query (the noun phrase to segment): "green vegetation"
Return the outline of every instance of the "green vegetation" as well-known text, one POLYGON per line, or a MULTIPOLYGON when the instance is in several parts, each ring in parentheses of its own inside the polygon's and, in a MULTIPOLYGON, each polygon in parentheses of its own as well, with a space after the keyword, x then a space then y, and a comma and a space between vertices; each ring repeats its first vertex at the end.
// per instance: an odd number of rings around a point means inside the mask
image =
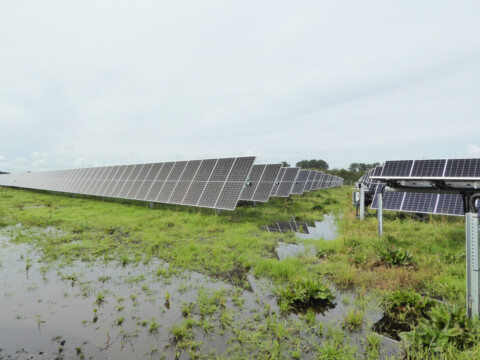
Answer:
POLYGON ((276 295, 278 296, 280 303, 284 306, 281 308, 306 308, 314 306, 330 305, 335 298, 332 292, 327 285, 317 279, 309 277, 307 278, 292 279, 286 286, 284 285, 279 286, 276 290, 276 295))
MULTIPOLYGON (((385 313, 397 322, 407 324, 412 331, 400 335, 410 358, 479 359, 480 333, 478 322, 465 319, 465 263, 464 222, 462 218, 430 216, 427 222, 419 222, 409 215, 385 212, 384 237, 377 236, 377 218, 368 215, 363 223, 354 218, 354 210, 351 206, 351 188, 345 187, 318 191, 288 198, 274 198, 255 207, 245 204, 233 212, 223 212, 218 216, 213 210, 159 205, 151 211, 145 203, 114 200, 103 202, 93 198, 78 196, 74 199, 65 195, 0 188, 0 225, 12 235, 12 242, 32 245, 41 255, 32 268, 32 260, 25 255, 25 269, 45 268, 54 263, 65 270, 74 261, 106 261, 127 269, 147 264, 153 259, 162 260, 161 265, 152 270, 154 275, 165 282, 186 270, 205 274, 235 286, 228 289, 198 289, 196 301, 183 304, 181 298, 163 289, 158 298, 181 310, 183 317, 170 330, 172 345, 192 357, 201 355, 201 346, 193 335, 199 331, 206 334, 228 332, 231 336, 224 358, 256 357, 260 359, 313 357, 318 359, 355 358, 359 350, 345 339, 349 331, 368 331, 370 324, 365 320, 367 303, 381 299, 385 313), (275 248, 279 242, 296 243, 293 234, 275 234, 262 231, 261 226, 294 217, 307 221, 320 220, 326 212, 338 215, 338 238, 332 241, 302 240, 304 244, 314 247, 313 253, 281 260, 276 257, 275 248), (266 279, 273 284, 272 292, 277 296, 282 313, 273 311, 268 303, 262 303, 260 311, 244 319, 237 316, 244 305, 240 290, 249 288, 248 274, 266 279), (342 296, 344 304, 351 307, 339 327, 323 326, 312 309, 319 303, 332 303, 335 298, 333 289, 349 289, 356 295, 355 301, 342 296), (296 318, 285 316, 292 310, 301 310, 302 314, 296 318), (431 298, 441 299, 445 305, 437 305, 431 298), (15 230, 15 224, 22 224, 22 231, 15 230), (55 233, 45 230, 54 226, 55 233)), ((100 288, 110 277, 104 276, 93 283, 83 283, 78 274, 63 270, 62 278, 76 287, 83 296, 93 296, 95 305, 100 308, 111 295, 100 288)), ((146 278, 135 274, 124 280, 137 290, 126 296, 135 304, 152 292, 153 287, 143 283, 146 278)), ((376 335, 369 333, 365 341, 364 356, 369 359, 381 357, 382 348, 376 335)), ((160 325, 156 320, 135 320, 151 334, 157 333, 160 325)), ((125 318, 121 315, 115 323, 121 328, 125 318)))

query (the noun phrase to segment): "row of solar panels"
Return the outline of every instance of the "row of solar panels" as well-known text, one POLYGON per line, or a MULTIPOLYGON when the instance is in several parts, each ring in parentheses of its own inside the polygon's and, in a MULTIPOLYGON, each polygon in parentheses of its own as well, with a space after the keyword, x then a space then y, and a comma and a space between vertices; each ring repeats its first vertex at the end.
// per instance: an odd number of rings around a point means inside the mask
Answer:
MULTIPOLYGON (((448 186, 448 182, 468 180, 480 181, 480 159, 435 159, 433 160, 411 160, 387 161, 382 165, 370 170, 358 181, 357 185, 364 184, 366 193, 373 197, 371 209, 378 209, 378 194, 387 184, 380 179, 399 179, 444 181, 448 186)), ((429 193, 392 192, 384 192, 382 206, 384 210, 443 215, 465 216, 463 200, 461 194, 429 193)))
POLYGON ((32 173, 10 174, 0 175, 0 185, 5 186, 116 198, 230 210, 234 210, 239 200, 267 202, 270 196, 287 197, 291 194, 301 194, 306 191, 343 185, 343 179, 322 172, 292 168, 285 168, 278 164, 254 165, 255 157, 240 157, 214 159, 168 162, 88 168, 32 173))

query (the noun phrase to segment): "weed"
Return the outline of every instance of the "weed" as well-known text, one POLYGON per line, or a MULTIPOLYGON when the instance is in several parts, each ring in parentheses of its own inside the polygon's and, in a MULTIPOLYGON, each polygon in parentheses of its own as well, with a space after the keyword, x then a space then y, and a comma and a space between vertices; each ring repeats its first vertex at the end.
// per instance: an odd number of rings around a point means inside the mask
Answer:
POLYGON ((350 309, 344 317, 343 323, 343 327, 349 330, 350 331, 355 331, 360 330, 363 324, 364 320, 363 318, 364 316, 363 312, 358 310, 352 309, 350 309))
POLYGON ((155 320, 157 319, 153 318, 150 323, 149 326, 149 333, 154 334, 156 334, 157 333, 160 326, 160 324, 155 320))
POLYGON ((183 303, 181 310, 182 314, 184 317, 188 317, 191 313, 195 305, 195 303, 183 303))
POLYGON ((385 295, 382 302, 386 313, 391 317, 398 321, 415 325, 421 317, 425 317, 427 313, 431 308, 436 306, 437 302, 422 296, 414 291, 410 290, 398 290, 385 295))
POLYGON ((320 281, 309 277, 307 278, 300 278, 295 281, 291 281, 285 286, 279 286, 275 289, 275 293, 279 299, 281 304, 290 307, 294 306, 300 308, 306 308, 310 306, 331 304, 335 298, 332 292, 327 285, 320 281))
POLYGON ((116 319, 116 325, 118 326, 122 326, 123 323, 125 319, 123 316, 116 319))
POLYGON ((427 317, 420 319, 419 325, 412 331, 400 334, 400 336, 405 343, 410 355, 413 356, 427 352, 428 354, 438 356, 448 351, 450 347, 462 350, 466 350, 477 344, 480 339, 480 322, 478 318, 468 319, 464 309, 458 306, 449 307, 445 306, 437 306, 430 310, 427 317))
POLYGON ((106 301, 107 293, 105 291, 101 291, 96 294, 95 303, 98 306, 102 306, 106 301))
POLYGON ((389 247, 377 247, 377 253, 382 261, 383 261, 390 266, 407 266, 412 265, 412 256, 409 250, 398 249, 393 246, 389 247))

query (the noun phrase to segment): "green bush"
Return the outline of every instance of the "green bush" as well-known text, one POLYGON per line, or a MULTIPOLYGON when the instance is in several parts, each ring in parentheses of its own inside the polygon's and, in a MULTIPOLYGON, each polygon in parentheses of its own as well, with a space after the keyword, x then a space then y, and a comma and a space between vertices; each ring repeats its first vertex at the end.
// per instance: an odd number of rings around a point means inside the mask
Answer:
POLYGON ((283 306, 293 307, 293 306, 302 308, 316 305, 331 304, 335 297, 334 295, 328 286, 319 280, 310 278, 300 278, 295 281, 291 281, 285 286, 281 286, 277 287, 275 292, 283 306))
POLYGON ((438 306, 431 309, 428 313, 428 317, 420 320, 419 324, 413 331, 400 334, 400 336, 404 342, 410 355, 430 353, 430 354, 439 356, 452 346, 458 349, 463 350, 469 349, 477 343, 480 339, 480 322, 477 317, 471 320, 466 317, 464 308, 457 306, 451 308, 444 306, 438 306))
POLYGON ((417 324, 420 318, 426 317, 428 311, 437 305, 436 301, 423 297, 415 291, 407 290, 397 290, 383 297, 383 305, 386 313, 391 317, 397 320, 397 321, 412 324, 417 324))
POLYGON ((389 247, 378 247, 376 250, 381 260, 388 264, 390 266, 407 266, 412 265, 412 257, 411 253, 407 250, 400 249, 393 246, 389 247))

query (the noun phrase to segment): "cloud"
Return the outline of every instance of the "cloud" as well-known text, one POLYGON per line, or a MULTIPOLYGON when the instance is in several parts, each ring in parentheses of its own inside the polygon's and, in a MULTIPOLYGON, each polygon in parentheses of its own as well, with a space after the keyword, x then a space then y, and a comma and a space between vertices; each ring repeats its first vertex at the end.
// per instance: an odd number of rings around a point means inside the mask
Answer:
POLYGON ((480 9, 478 0, 453 4, 424 1, 420 7, 416 2, 334 2, 305 1, 293 7, 288 1, 263 2, 245 1, 238 3, 214 1, 206 3, 145 1, 140 3, 127 1, 120 6, 89 0, 66 6, 62 0, 52 0, 48 5, 33 3, 26 7, 20 2, 6 2, 0 12, 0 47, 6 55, 0 58, 0 121, 2 131, 0 150, 7 171, 56 169, 103 165, 247 155, 257 155, 262 162, 296 161, 315 158, 325 159, 333 167, 346 167, 352 162, 385 161, 385 156, 404 157, 453 157, 480 136, 479 112, 480 52, 480 24, 474 16, 480 9), (27 158, 29 164, 18 164, 8 159, 27 158))
POLYGON ((480 158, 480 146, 471 144, 468 144, 467 147, 466 151, 466 155, 469 157, 473 157, 480 158))

